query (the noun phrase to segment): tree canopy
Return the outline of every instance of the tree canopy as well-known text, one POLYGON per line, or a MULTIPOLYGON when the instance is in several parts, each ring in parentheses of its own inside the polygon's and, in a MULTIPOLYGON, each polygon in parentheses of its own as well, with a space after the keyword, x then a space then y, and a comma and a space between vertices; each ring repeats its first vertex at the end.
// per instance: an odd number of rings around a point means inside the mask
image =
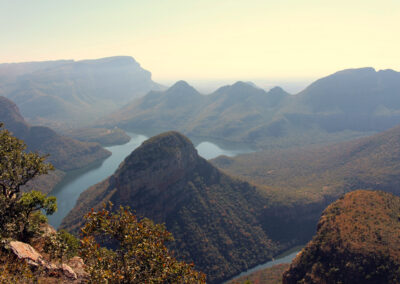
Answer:
POLYGON ((0 220, 0 238, 13 238, 21 240, 25 240, 35 233, 39 223, 44 222, 45 218, 41 213, 42 208, 48 214, 54 213, 57 209, 55 197, 48 197, 43 193, 36 191, 22 193, 21 188, 37 176, 47 173, 54 168, 51 164, 45 163, 46 155, 30 152, 26 152, 26 146, 23 141, 11 135, 8 130, 2 129, 0 132, 0 214, 2 217, 0 220))
POLYGON ((87 266, 93 283, 205 283, 205 275, 194 270, 192 264, 186 264, 175 259, 165 246, 165 242, 173 240, 172 236, 162 224, 155 224, 150 220, 146 218, 140 220, 126 207, 121 207, 113 213, 105 207, 97 212, 92 211, 85 216, 87 222, 82 230, 84 236, 81 242, 81 254, 87 266))
MULTIPOLYGON (((66 232, 61 231, 47 239, 44 249, 55 259, 62 259, 66 256, 71 257, 79 250, 86 264, 86 268, 90 275, 89 282, 94 283, 205 283, 205 274, 193 270, 193 264, 188 264, 176 260, 165 246, 165 242, 173 239, 171 233, 167 232, 164 225, 155 224, 149 219, 139 219, 126 208, 122 207, 114 213, 105 208, 98 212, 92 211, 86 215, 87 222, 82 230, 83 238, 80 242, 71 235, 66 232)), ((25 282, 25 276, 11 278, 22 273, 22 266, 11 263, 10 267, 2 251, 9 240, 17 240, 28 242, 34 236, 38 236, 40 232, 39 226, 47 221, 42 213, 51 214, 57 211, 56 198, 47 196, 39 191, 22 192, 22 187, 37 176, 44 174, 53 169, 52 165, 45 162, 47 156, 25 151, 26 147, 23 141, 11 135, 9 131, 2 129, 0 135, 0 272, 3 276, 0 281, 20 279, 25 282)), ((32 272, 28 266, 24 266, 28 272, 32 272)))

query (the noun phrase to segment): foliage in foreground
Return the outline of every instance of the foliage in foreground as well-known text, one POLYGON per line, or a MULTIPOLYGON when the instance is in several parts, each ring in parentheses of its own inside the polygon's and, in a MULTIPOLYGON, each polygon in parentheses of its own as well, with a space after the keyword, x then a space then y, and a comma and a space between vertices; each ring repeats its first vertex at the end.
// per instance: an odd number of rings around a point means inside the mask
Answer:
POLYGON ((13 136, 6 130, 1 130, 0 133, 0 227, 0 240, 4 238, 11 238, 26 241, 35 234, 38 230, 40 223, 45 222, 45 217, 41 212, 43 209, 48 215, 53 213, 57 210, 55 197, 48 197, 42 193, 37 191, 32 191, 28 193, 21 193, 21 187, 34 178, 40 175, 44 174, 53 169, 52 165, 44 162, 47 157, 31 152, 25 152, 26 146, 23 141, 18 139, 13 136))
POLYGON ((172 234, 166 231, 164 225, 155 224, 150 220, 145 218, 140 220, 126 208, 121 207, 113 214, 105 206, 100 212, 93 211, 86 215, 87 222, 82 231, 84 236, 81 242, 81 255, 85 261, 93 283, 205 283, 205 275, 194 270, 193 266, 176 260, 170 253, 166 247, 165 242, 172 240, 172 234), (99 247, 101 244, 112 248, 99 247))
MULTIPOLYGON (((84 239, 80 242, 64 230, 44 237, 44 251, 50 254, 51 261, 58 260, 62 261, 74 255, 79 250, 87 265, 91 283, 205 283, 205 275, 194 270, 192 265, 177 261, 169 252, 164 243, 173 238, 163 225, 156 225, 148 219, 139 220, 126 208, 121 208, 115 213, 111 213, 105 208, 99 212, 92 212, 87 215, 87 223, 83 229, 84 239), (114 249, 101 248, 98 242, 113 247, 114 249)), ((0 130, 0 279, 0 283, 36 283, 40 277, 46 277, 40 269, 32 269, 27 263, 18 259, 7 251, 7 243, 11 240, 16 240, 28 242, 34 237, 40 237, 40 225, 47 221, 42 211, 48 214, 54 213, 57 209, 55 197, 48 197, 39 191, 32 191, 28 193, 22 193, 21 188, 37 176, 44 174, 53 169, 53 165, 45 163, 46 156, 42 156, 36 153, 25 152, 26 146, 23 141, 14 137, 6 130, 0 130)))

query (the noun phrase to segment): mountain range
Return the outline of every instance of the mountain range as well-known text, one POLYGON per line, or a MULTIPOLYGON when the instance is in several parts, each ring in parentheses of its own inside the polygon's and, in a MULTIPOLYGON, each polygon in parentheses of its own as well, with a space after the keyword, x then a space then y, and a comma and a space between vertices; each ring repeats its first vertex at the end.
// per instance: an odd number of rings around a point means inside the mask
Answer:
POLYGON ((281 88, 276 87, 267 92, 248 83, 240 82, 220 88, 210 95, 202 95, 185 82, 180 81, 165 91, 154 91, 128 105, 99 122, 100 125, 114 126, 139 131, 144 131, 149 128, 161 131, 174 129, 188 135, 221 139, 234 142, 245 142, 260 148, 279 148, 340 141, 367 135, 390 128, 400 123, 400 73, 392 70, 376 71, 372 68, 361 68, 344 70, 318 80, 296 95, 290 95, 281 88))
POLYGON ((7 97, 16 103, 20 109, 23 116, 31 123, 49 126, 56 128, 81 127, 98 118, 117 109, 133 99, 143 95, 153 89, 158 89, 162 87, 151 80, 151 73, 143 69, 132 57, 124 56, 116 56, 102 59, 77 61, 69 60, 24 63, 0 64, 0 95, 7 97))
MULTIPOLYGON (((0 93, 16 101, 17 105, 5 97, 0 97, 0 120, 16 136, 26 142, 29 150, 50 154, 49 160, 60 170, 66 171, 79 168, 106 157, 110 154, 97 143, 82 142, 60 135, 47 126, 53 126, 83 140, 101 139, 104 144, 130 139, 121 129, 152 133, 174 129, 189 135, 250 144, 261 151, 231 158, 225 156, 209 161, 199 157, 191 142, 179 132, 169 131, 149 139, 127 157, 114 174, 82 193, 75 207, 63 221, 62 227, 75 232, 84 223, 82 216, 92 208, 96 210, 109 201, 118 206, 131 206, 140 217, 148 217, 158 223, 164 223, 176 239, 169 245, 180 259, 195 263, 196 268, 206 273, 210 283, 218 283, 267 260, 285 249, 307 242, 313 234, 318 220, 325 207, 337 199, 341 199, 324 211, 314 239, 299 256, 285 275, 286 283, 328 281, 357 277, 353 272, 359 265, 358 256, 382 255, 384 260, 390 260, 382 248, 398 244, 380 233, 386 227, 396 228, 398 201, 386 193, 351 193, 341 198, 346 193, 359 189, 381 190, 400 195, 398 178, 400 171, 400 105, 400 73, 392 70, 376 71, 372 68, 348 69, 317 80, 300 93, 292 95, 278 87, 265 91, 249 83, 241 82, 222 87, 205 96, 182 80, 165 90, 151 80, 151 74, 144 70, 132 57, 114 57, 97 60, 71 61, 54 61, 35 63, 0 64, 0 93), (348 260, 350 275, 337 273, 342 269, 336 266, 339 258, 348 260), (379 207, 370 210, 378 216, 368 220, 365 209, 375 205, 379 207), (370 222, 384 222, 376 234, 370 222), (350 212, 351 218, 340 224, 341 217, 343 212, 350 212), (363 247, 361 236, 366 233, 374 235, 364 240, 368 247, 363 247), (376 133, 380 133, 346 142, 335 142, 376 133), (28 119, 29 124, 19 112, 17 104, 28 119), (117 136, 108 137, 110 127, 117 136), (96 128, 82 127, 91 122, 96 128), (325 251, 335 253, 329 256, 320 253, 325 251), (46 126, 33 126, 29 123, 40 123, 46 126), (352 206, 359 200, 362 206, 352 206), (322 259, 331 259, 325 264, 322 259)), ((397 263, 380 261, 380 263, 398 269, 397 263)), ((363 275, 373 279, 376 275, 363 275)))

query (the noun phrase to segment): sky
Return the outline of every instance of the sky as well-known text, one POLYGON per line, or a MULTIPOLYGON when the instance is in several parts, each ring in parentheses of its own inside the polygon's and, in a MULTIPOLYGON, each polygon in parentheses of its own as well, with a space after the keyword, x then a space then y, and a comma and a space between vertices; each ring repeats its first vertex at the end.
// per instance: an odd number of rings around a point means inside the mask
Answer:
POLYGON ((79 0, 0 0, 0 62, 16 62, 64 59, 89 59, 120 55, 131 55, 146 69, 152 72, 154 81, 193 80, 225 80, 230 79, 253 80, 306 80, 323 76, 344 69, 370 66, 379 69, 392 69, 400 71, 400 0, 272 0, 79 0))

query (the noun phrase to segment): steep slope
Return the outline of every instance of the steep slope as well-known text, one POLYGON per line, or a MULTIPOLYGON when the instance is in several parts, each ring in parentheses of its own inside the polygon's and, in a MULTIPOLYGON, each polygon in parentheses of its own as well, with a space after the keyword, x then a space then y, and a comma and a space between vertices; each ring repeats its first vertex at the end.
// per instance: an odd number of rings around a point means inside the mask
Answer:
POLYGON ((198 92, 184 81, 179 81, 165 91, 154 91, 126 106, 100 122, 101 124, 112 125, 117 125, 122 128, 138 130, 157 129, 163 131, 173 129, 179 129, 183 128, 186 122, 197 113, 205 101, 205 97, 198 92))
POLYGON ((0 94, 14 101, 18 106, 23 114, 30 122, 57 127, 74 126, 80 126, 113 111, 131 100, 145 94, 151 90, 161 87, 151 80, 151 73, 143 69, 132 57, 124 56, 115 57, 105 58, 95 60, 69 61, 46 62, 33 64, 23 63, 16 64, 0 65, 0 74, 6 73, 9 69, 12 76, 5 77, 5 83, 0 85, 0 94))
POLYGON ((96 143, 88 143, 82 142, 66 137, 59 135, 49 128, 41 126, 32 126, 25 122, 16 105, 11 101, 4 97, 0 97, 0 121, 4 123, 4 127, 14 134, 18 138, 24 140, 30 151, 38 151, 44 154, 48 154, 51 156, 47 159, 58 169, 63 170, 70 170, 82 167, 90 164, 95 161, 103 159, 109 156, 109 152, 96 143))
POLYGON ((343 198, 332 204, 324 211, 318 224, 317 234, 299 254, 292 263, 288 271, 283 274, 283 284, 299 283, 400 283, 400 224, 399 220, 400 212, 400 198, 384 192, 375 192, 359 190, 346 194, 343 198))
POLYGON ((252 185, 232 178, 222 173, 198 155, 193 145, 187 138, 176 132, 168 132, 147 140, 138 148, 129 155, 112 176, 81 194, 76 206, 64 220, 62 227, 71 230, 77 229, 83 221, 81 216, 92 208, 99 209, 103 202, 112 201, 116 206, 129 205, 140 216, 148 217, 159 223, 164 223, 176 240, 170 247, 175 250, 178 256, 187 261, 195 263, 197 269, 206 273, 211 284, 232 276, 248 268, 271 258, 279 247, 269 239, 258 219, 257 213, 266 203, 265 199, 252 185))

